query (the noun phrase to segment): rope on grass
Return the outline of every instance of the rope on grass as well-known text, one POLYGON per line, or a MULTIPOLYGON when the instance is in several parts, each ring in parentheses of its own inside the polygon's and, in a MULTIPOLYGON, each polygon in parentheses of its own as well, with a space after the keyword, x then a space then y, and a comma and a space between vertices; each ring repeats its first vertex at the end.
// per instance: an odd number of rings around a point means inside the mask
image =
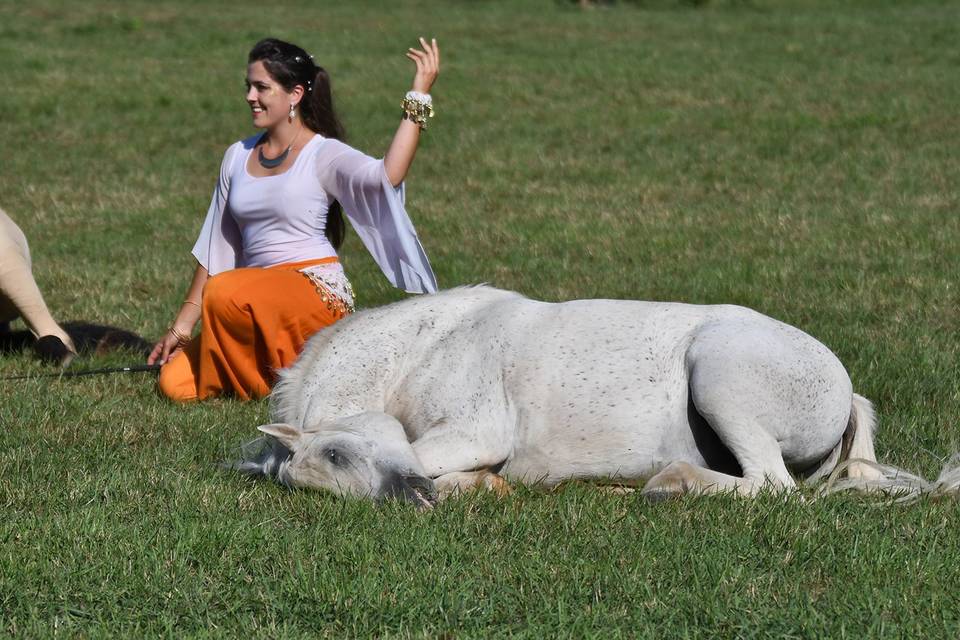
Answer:
POLYGON ((146 364, 137 364, 128 366, 70 371, 64 371, 6 376, 0 377, 0 380, 22 380, 38 378, 48 378, 52 377, 61 378, 71 378, 83 376, 122 373, 159 372, 161 365, 157 364, 150 365, 146 364))

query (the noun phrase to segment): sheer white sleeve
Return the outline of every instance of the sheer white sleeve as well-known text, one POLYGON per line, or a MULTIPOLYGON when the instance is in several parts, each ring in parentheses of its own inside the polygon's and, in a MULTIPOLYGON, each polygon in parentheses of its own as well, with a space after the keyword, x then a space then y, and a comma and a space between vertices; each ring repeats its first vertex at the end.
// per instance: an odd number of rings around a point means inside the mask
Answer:
POLYGON ((198 238, 191 252, 197 260, 208 272, 210 276, 236 268, 242 259, 242 241, 239 228, 227 209, 227 197, 230 185, 231 165, 242 148, 242 143, 236 143, 227 149, 222 162, 218 181, 213 193, 209 208, 198 238))
POLYGON ((361 240, 389 281, 396 287, 411 293, 434 293, 437 289, 436 279, 410 219, 404 207, 404 186, 393 187, 387 177, 383 161, 372 158, 336 140, 327 139, 318 153, 317 164, 318 178, 321 184, 342 206, 345 213, 361 240))

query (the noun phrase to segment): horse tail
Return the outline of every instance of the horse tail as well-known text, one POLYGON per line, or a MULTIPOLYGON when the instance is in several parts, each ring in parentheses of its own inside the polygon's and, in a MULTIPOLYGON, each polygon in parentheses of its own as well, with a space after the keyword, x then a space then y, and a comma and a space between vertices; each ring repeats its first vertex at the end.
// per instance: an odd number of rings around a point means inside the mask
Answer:
POLYGON ((840 440, 829 454, 819 464, 815 469, 804 474, 806 484, 815 484, 829 476, 837 469, 838 465, 843 464, 849 478, 876 478, 880 474, 868 463, 877 463, 873 444, 876 421, 875 413, 869 400, 854 393, 847 426, 840 440))
MULTIPOLYGON (((897 502, 912 502, 924 496, 948 496, 955 499, 960 498, 960 453, 954 455, 946 464, 936 480, 932 482, 896 466, 878 463, 874 448, 874 434, 876 419, 872 404, 864 397, 854 394, 849 424, 838 447, 840 451, 839 456, 831 455, 822 467, 827 467, 831 457, 840 460, 829 474, 829 478, 820 488, 821 495, 850 490, 881 493, 894 497, 897 502)), ((814 474, 820 477, 824 475, 822 468, 814 474)))
POLYGON ((841 441, 842 450, 840 457, 840 463, 849 461, 846 470, 848 478, 876 479, 882 475, 870 463, 876 464, 877 460, 874 447, 874 436, 876 424, 876 416, 871 401, 857 394, 853 394, 851 412, 847 429, 841 441))

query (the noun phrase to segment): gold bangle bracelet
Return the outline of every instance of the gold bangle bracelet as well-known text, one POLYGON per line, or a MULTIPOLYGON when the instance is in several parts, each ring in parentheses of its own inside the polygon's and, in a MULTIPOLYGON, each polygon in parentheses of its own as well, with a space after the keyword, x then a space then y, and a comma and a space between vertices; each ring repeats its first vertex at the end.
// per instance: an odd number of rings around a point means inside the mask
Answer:
POLYGON ((201 304, 188 299, 184 299, 186 300, 183 300, 183 304, 190 304, 195 306, 199 308, 201 308, 201 304))
POLYGON ((190 336, 182 333, 176 327, 172 326, 168 330, 177 340, 178 345, 185 345, 190 342, 191 338, 190 336))

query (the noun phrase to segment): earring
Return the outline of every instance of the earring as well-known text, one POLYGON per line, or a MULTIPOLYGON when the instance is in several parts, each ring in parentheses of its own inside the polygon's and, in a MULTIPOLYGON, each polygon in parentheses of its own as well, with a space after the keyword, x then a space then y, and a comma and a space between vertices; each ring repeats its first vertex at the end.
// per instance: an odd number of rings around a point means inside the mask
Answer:
POLYGON ((292 123, 295 117, 295 105, 291 103, 288 118, 289 118, 289 122, 292 123))

